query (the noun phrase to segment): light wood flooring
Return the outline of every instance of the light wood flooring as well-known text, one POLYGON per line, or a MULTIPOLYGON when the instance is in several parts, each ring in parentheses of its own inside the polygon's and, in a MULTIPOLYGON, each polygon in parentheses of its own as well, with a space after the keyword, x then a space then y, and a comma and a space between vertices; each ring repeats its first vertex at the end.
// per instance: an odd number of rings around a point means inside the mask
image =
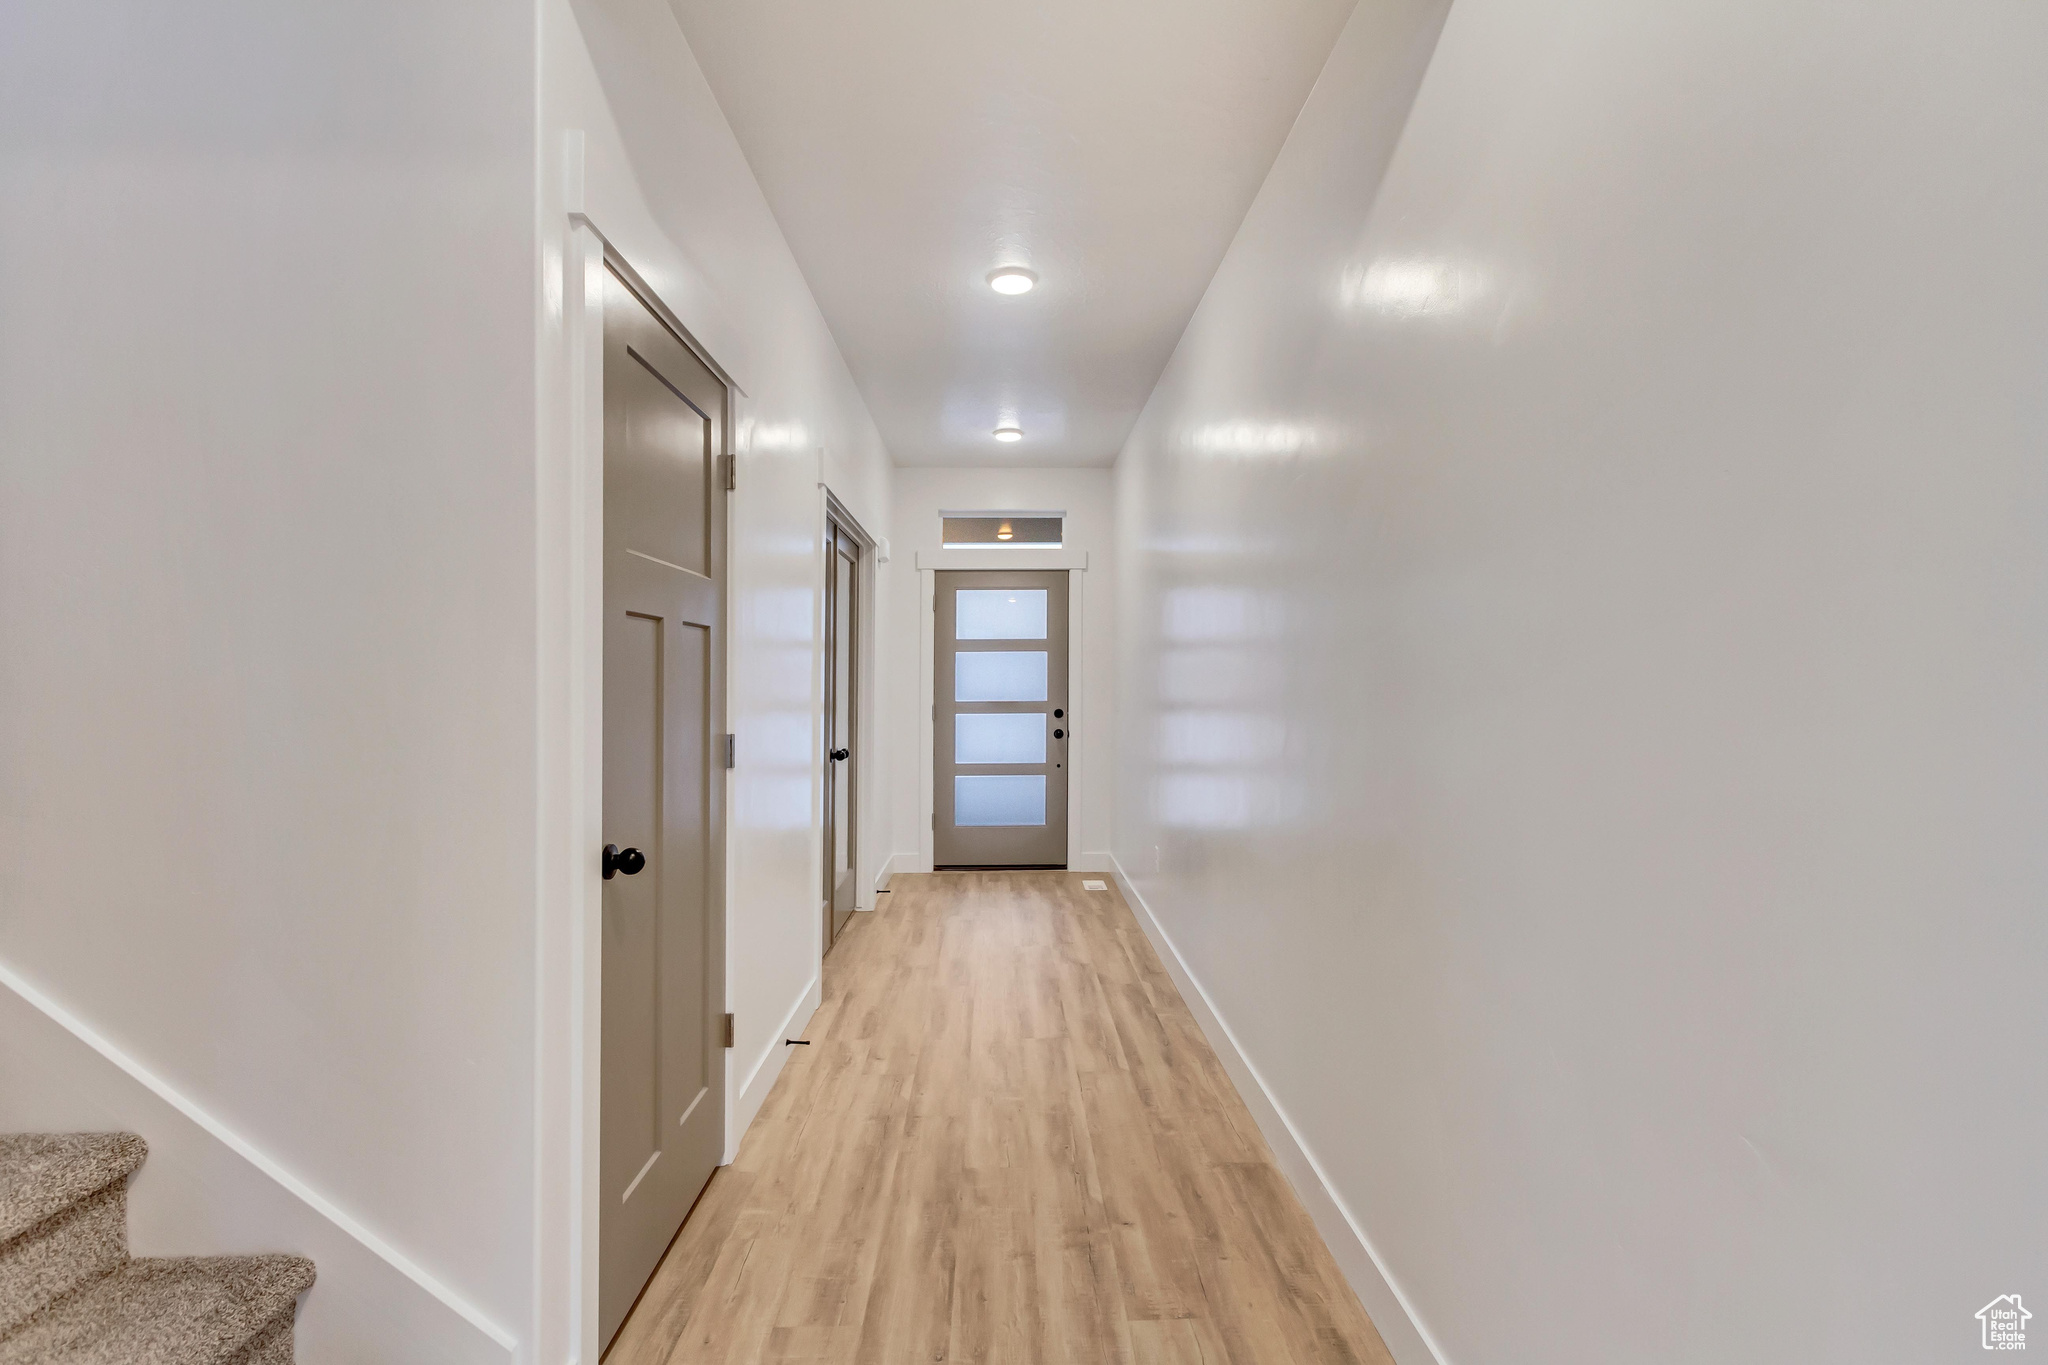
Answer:
POLYGON ((1391 1358, 1294 1195, 1166 972, 1117 892, 1083 892, 1079 873, 1021 872, 897 875, 877 911, 858 915, 826 962, 823 1003, 731 1165, 715 1176, 607 1357, 607 1365, 790 1362, 1128 1365, 1352 1362, 1391 1365, 1391 1358))

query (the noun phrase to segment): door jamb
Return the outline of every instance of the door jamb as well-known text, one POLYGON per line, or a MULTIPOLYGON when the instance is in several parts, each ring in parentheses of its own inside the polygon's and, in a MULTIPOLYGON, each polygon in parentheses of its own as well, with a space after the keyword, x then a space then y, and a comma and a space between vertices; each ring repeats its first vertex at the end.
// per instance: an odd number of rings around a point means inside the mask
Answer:
MULTIPOLYGON (((871 836, 876 802, 882 798, 876 788, 880 758, 871 741, 877 721, 877 688, 875 684, 878 633, 876 619, 878 542, 830 486, 821 482, 822 495, 817 541, 821 548, 830 522, 836 520, 862 548, 855 580, 854 617, 856 622, 857 652, 853 661, 856 699, 855 732, 864 748, 863 761, 856 765, 856 809, 865 817, 856 820, 853 845, 856 912, 875 909, 875 845, 871 836)), ((819 744, 822 748, 823 722, 823 605, 820 592, 820 640, 819 744)), ((822 838, 818 841, 821 864, 815 883, 822 887, 825 855, 822 838)), ((823 784, 821 779, 818 810, 822 829, 823 784)), ((821 924, 820 957, 824 950, 821 924)))
MULTIPOLYGON (((537 472, 538 695, 542 714, 537 741, 537 839, 535 1155, 537 1256, 536 1335, 552 1336, 550 1298, 566 1283, 569 1305, 559 1327, 577 1358, 593 1362, 600 1354, 598 1310, 601 1082, 601 896, 597 854, 602 835, 603 745, 603 276, 609 263, 726 386, 723 449, 735 461, 745 393, 586 215, 571 211, 562 264, 563 405, 556 458, 543 451, 537 472)), ((720 734, 731 726, 735 652, 731 619, 735 508, 727 494, 721 614, 725 643, 720 734)), ((722 918, 723 987, 729 999, 734 774, 725 772, 724 867, 713 912, 722 918)), ((728 1127, 734 1110, 733 1053, 726 1051, 723 1081, 728 1127)))

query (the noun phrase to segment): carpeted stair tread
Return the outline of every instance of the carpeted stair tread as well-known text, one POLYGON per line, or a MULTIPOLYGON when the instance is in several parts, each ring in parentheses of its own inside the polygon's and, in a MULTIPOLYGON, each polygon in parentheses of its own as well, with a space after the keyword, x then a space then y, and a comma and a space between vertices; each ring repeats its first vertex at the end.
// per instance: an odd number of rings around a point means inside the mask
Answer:
POLYGON ((69 1133, 61 1134, 0 1134, 0 1244, 7 1242, 55 1214, 124 1179, 140 1166, 148 1149, 139 1135, 120 1133, 69 1133))
POLYGON ((294 1313, 297 1296, 314 1282, 313 1262, 290 1254, 251 1256, 135 1259, 48 1307, 0 1341, 0 1365, 235 1365, 280 1317, 294 1313))

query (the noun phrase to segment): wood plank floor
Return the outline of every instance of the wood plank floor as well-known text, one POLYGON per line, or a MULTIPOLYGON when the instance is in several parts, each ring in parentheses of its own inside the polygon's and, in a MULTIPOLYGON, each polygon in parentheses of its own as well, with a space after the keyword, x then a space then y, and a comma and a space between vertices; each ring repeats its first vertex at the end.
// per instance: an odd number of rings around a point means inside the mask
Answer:
POLYGON ((1129 1365, 1346 1362, 1391 1365, 1391 1358, 1282 1175, 1210 1048, 1117 891, 1083 892, 1078 873, 898 874, 879 910, 858 916, 826 963, 823 1003, 731 1165, 716 1175, 607 1357, 608 1365, 789 1362, 1129 1365))

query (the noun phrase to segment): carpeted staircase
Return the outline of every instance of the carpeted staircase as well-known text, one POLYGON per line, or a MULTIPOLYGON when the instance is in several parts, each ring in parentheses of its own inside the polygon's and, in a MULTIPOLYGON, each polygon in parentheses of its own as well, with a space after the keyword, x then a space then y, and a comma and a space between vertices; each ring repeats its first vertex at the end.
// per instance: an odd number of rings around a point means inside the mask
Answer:
POLYGON ((133 1134, 0 1134, 0 1365, 291 1365, 297 1297, 315 1280, 312 1261, 292 1255, 130 1258, 127 1245, 126 1184, 147 1153, 145 1142, 133 1134))

